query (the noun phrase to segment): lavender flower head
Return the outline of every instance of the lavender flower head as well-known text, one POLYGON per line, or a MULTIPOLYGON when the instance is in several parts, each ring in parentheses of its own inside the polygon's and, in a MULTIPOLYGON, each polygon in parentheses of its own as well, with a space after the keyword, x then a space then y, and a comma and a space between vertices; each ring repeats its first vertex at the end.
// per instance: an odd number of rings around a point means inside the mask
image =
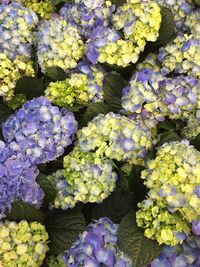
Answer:
POLYGON ((5 143, 0 140, 0 193, 1 191, 0 200, 0 219, 4 216, 5 211, 11 211, 11 206, 13 201, 21 200, 28 203, 33 204, 39 208, 41 205, 44 197, 44 193, 39 187, 35 180, 39 172, 35 166, 31 164, 29 160, 20 153, 13 153, 9 146, 5 145, 5 143))
POLYGON ((57 18, 51 18, 50 20, 41 22, 36 33, 36 40, 37 50, 38 62, 43 72, 48 68, 53 67, 59 67, 66 71, 74 68, 77 66, 77 62, 82 58, 84 45, 76 25, 67 23, 65 20, 57 18))
POLYGON ((79 238, 68 251, 66 251, 62 259, 65 264, 65 266, 69 267, 78 266, 89 266, 96 267, 100 266, 119 267, 132 267, 132 261, 121 252, 117 246, 117 239, 118 225, 113 223, 109 218, 104 217, 95 222, 90 224, 85 232, 82 233, 79 238))
POLYGON ((34 38, 33 31, 36 26, 38 22, 38 18, 34 11, 30 9, 24 7, 19 3, 13 2, 8 5, 6 4, 0 4, 0 22, 1 20, 0 29, 0 52, 7 54, 8 58, 12 60, 16 59, 16 57, 27 60, 31 57, 31 47, 34 38))
POLYGON ((187 238, 180 246, 180 244, 173 247, 167 246, 164 247, 161 253, 158 258, 151 262, 148 266, 149 267, 199 267, 200 265, 200 241, 199 237, 191 236, 192 237, 187 237, 187 238))
POLYGON ((79 29, 81 34, 85 39, 89 38, 93 29, 99 26, 103 26, 107 27, 110 23, 111 14, 115 11, 115 7, 111 2, 111 1, 79 1, 79 0, 72 4, 66 4, 61 8, 59 13, 61 18, 66 20, 66 21, 71 23, 75 23, 79 29))
POLYGON ((22 107, 7 119, 3 126, 3 134, 6 141, 10 143, 10 146, 13 151, 19 151, 25 155, 32 163, 36 164, 45 163, 58 157, 64 153, 64 148, 72 144, 73 137, 77 128, 77 123, 73 114, 65 109, 60 110, 57 106, 52 106, 50 101, 45 98, 46 97, 41 96, 25 103, 22 107))

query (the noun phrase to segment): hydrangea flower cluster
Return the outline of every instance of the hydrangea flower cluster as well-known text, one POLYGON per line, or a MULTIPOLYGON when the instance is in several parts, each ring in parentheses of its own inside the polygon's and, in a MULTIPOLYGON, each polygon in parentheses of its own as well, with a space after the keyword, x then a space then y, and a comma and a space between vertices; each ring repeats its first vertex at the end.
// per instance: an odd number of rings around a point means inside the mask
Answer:
POLYGON ((36 33, 36 40, 37 50, 38 62, 43 72, 48 68, 53 67, 59 67, 66 71, 75 68, 79 59, 81 59, 83 54, 84 44, 79 33, 77 26, 73 24, 68 24, 65 20, 57 18, 51 18, 50 20, 41 22, 38 29, 36 33))
POLYGON ((22 61, 21 59, 17 58, 13 60, 11 60, 7 57, 5 53, 0 53, 0 63, 1 61, 0 68, 0 96, 4 98, 7 102, 13 98, 14 94, 14 89, 16 85, 16 81, 20 78, 24 77, 25 76, 34 76, 35 72, 33 68, 33 65, 31 61, 22 61))
POLYGON ((23 0, 23 5, 31 9, 38 14, 40 18, 46 19, 50 19, 51 15, 55 9, 56 8, 52 5, 52 1, 50 0, 36 1, 38 0, 23 0))
POLYGON ((137 45, 141 51, 143 51, 147 41, 155 42, 159 36, 159 32, 161 21, 161 13, 159 7, 155 1, 137 0, 128 0, 127 3, 122 4, 117 10, 115 14, 113 14, 112 18, 112 22, 115 29, 123 31, 124 37, 129 40, 133 41, 133 43, 137 45))
POLYGON ((115 8, 111 1, 104 1, 106 0, 96 1, 83 1, 78 0, 74 2, 76 3, 70 4, 66 4, 61 8, 59 13, 61 17, 62 18, 69 22, 75 23, 80 30, 81 34, 85 39, 89 38, 91 33, 93 29, 99 26, 103 26, 107 27, 110 23, 110 19, 113 12, 114 12, 115 8))
POLYGON ((10 60, 14 60, 18 57, 22 60, 28 60, 31 56, 31 46, 33 42, 34 37, 33 32, 38 22, 37 16, 33 10, 24 7, 19 3, 13 2, 8 5, 4 4, 0 4, 0 22, 1 20, 0 29, 0 52, 5 53, 10 60))
POLYGON ((186 18, 185 24, 189 29, 191 33, 194 37, 196 39, 200 39, 200 9, 195 9, 197 10, 193 10, 193 11, 190 15, 189 14, 186 18))
POLYGON ((171 72, 174 72, 179 74, 181 73, 197 77, 198 79, 200 76, 200 40, 196 39, 195 39, 193 35, 181 34, 177 35, 175 39, 165 47, 161 47, 159 51, 158 58, 162 65, 162 70, 163 74, 167 74, 171 72))
POLYGON ((104 76, 103 72, 99 68, 83 63, 79 63, 76 69, 76 72, 72 72, 67 79, 63 81, 51 82, 45 91, 46 97, 53 103, 60 106, 64 107, 69 106, 73 106, 74 103, 86 103, 90 101, 94 102, 98 102, 103 100, 103 80, 104 76))
POLYGON ((7 221, 3 222, 0 222, 0 261, 3 267, 24 266, 37 267, 41 266, 48 248, 47 244, 48 236, 44 226, 42 224, 35 222, 28 223, 27 221, 23 220, 18 223, 14 222, 7 221))
POLYGON ((198 237, 192 236, 191 237, 187 237, 187 238, 183 243, 182 245, 179 244, 173 247, 165 246, 162 251, 158 258, 153 261, 149 266, 150 267, 177 267, 181 266, 188 267, 196 267, 200 266, 200 241, 198 237))
POLYGON ((22 107, 7 119, 3 126, 3 135, 6 141, 10 143, 10 146, 13 151, 19 151, 25 155, 32 163, 37 164, 45 163, 49 161, 53 160, 63 154, 65 147, 71 145, 73 137, 77 128, 77 123, 73 114, 65 109, 59 110, 57 106, 52 106, 50 101, 45 98, 46 97, 41 96, 25 103, 24 103, 22 107))
POLYGON ((28 160, 20 153, 13 153, 9 146, 8 146, 2 141, 0 141, 0 189, 1 193, 0 200, 0 219, 4 217, 4 213, 11 210, 11 205, 13 201, 17 200, 21 200, 28 203, 34 204, 38 209, 41 205, 44 197, 44 194, 35 180, 39 172, 35 166, 31 164, 29 160, 28 160))
POLYGON ((96 64, 97 62, 120 66, 125 67, 132 63, 136 63, 139 57, 140 51, 139 47, 135 46, 132 41, 128 40, 123 40, 120 35, 117 31, 111 28, 105 27, 101 27, 99 26, 93 30, 89 39, 88 38, 87 51, 87 56, 88 60, 92 62, 92 64, 96 64))
POLYGON ((172 246, 182 242, 190 232, 191 228, 191 223, 197 219, 200 212, 199 176, 200 172, 200 152, 196 150, 192 145, 191 147, 186 139, 181 142, 177 142, 165 143, 158 151, 155 160, 149 161, 148 164, 148 169, 142 171, 141 177, 146 180, 144 183, 150 190, 148 194, 148 198, 139 204, 140 209, 137 213, 137 222, 139 226, 145 229, 145 234, 148 238, 157 239, 160 244, 165 243, 172 246))
MULTIPOLYGON (((98 266, 121 267, 131 267, 132 263, 130 259, 121 252, 117 246, 117 239, 118 225, 113 223, 109 218, 103 217, 88 226, 87 231, 83 232, 80 236, 79 240, 77 240, 69 250, 63 255, 62 260, 65 264, 64 266, 70 267, 77 266, 98 266)), ((61 266, 63 265, 58 265, 49 265, 50 267, 57 266, 61 266)))
POLYGON ((120 115, 111 112, 105 115, 101 114, 97 115, 93 120, 89 122, 87 126, 78 131, 78 143, 82 151, 94 151, 96 148, 99 155, 106 155, 106 157, 120 161, 125 161, 131 163, 136 163, 141 164, 143 160, 147 154, 148 150, 152 147, 153 143, 151 130, 141 121, 135 121, 120 115))
POLYGON ((150 68, 142 69, 134 74, 131 79, 128 86, 123 89, 122 96, 122 106, 126 112, 130 113, 132 118, 139 118, 143 120, 147 123, 149 127, 153 128, 159 121, 163 121, 165 116, 168 116, 173 119, 184 119, 189 118, 196 108, 200 107, 200 94, 199 89, 200 85, 199 80, 193 77, 181 75, 177 77, 171 78, 164 77, 160 72, 155 72, 150 68))
POLYGON ((59 170, 54 174, 48 177, 52 181, 55 183, 58 193, 53 205, 57 208, 67 209, 69 208, 73 208, 77 202, 81 202, 85 203, 90 202, 95 202, 100 203, 106 198, 114 191, 116 186, 116 182, 118 178, 117 174, 113 170, 112 164, 111 160, 102 157, 98 157, 95 152, 81 152, 76 146, 75 149, 68 155, 64 157, 64 170, 59 170))
POLYGON ((154 72, 159 72, 161 67, 157 58, 157 54, 153 53, 149 53, 143 62, 140 63, 136 65, 136 68, 139 72, 142 69, 147 69, 145 68, 153 69, 154 72))
POLYGON ((183 134, 181 135, 188 139, 191 139, 195 137, 199 134, 200 134, 200 119, 197 118, 195 114, 194 114, 192 115, 191 115, 187 121, 186 126, 182 129, 181 133, 183 134))
POLYGON ((158 5, 167 7, 173 13, 175 24, 175 28, 176 32, 181 31, 182 31, 185 24, 185 20, 193 11, 193 5, 191 0, 156 0, 156 1, 158 5))

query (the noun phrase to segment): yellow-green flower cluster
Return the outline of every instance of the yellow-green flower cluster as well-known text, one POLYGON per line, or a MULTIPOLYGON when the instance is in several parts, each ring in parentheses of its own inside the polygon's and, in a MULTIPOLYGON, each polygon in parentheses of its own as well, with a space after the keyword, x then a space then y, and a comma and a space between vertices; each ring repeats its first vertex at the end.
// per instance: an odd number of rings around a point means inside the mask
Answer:
POLYGON ((199 109, 198 111, 197 109, 196 114, 192 114, 187 121, 186 125, 182 130, 182 135, 188 139, 191 139, 195 137, 199 134, 200 134, 200 118, 198 117, 198 113, 200 113, 199 109))
POLYGON ((157 54, 153 53, 149 53, 145 59, 144 60, 144 61, 136 65, 136 67, 138 71, 144 68, 152 69, 155 72, 159 72, 161 67, 157 59, 157 54))
POLYGON ((4 53, 0 53, 0 94, 4 99, 8 101, 12 99, 14 95, 14 89, 16 85, 17 80, 25 76, 34 76, 35 72, 34 73, 33 63, 30 61, 25 62, 19 57, 13 60, 10 60, 4 53))
POLYGON ((140 50, 143 51, 147 41, 155 42, 159 35, 159 30, 161 22, 161 13, 159 7, 155 1, 135 0, 127 0, 127 3, 125 3, 117 9, 116 13, 112 17, 112 23, 116 30, 122 30, 126 39, 130 40, 139 47, 140 50))
POLYGON ((90 101, 94 102, 98 102, 103 100, 103 80, 104 76, 103 72, 95 67, 88 68, 88 66, 82 65, 81 69, 83 73, 71 73, 69 77, 63 81, 51 82, 45 91, 45 96, 53 103, 62 107, 71 106, 75 103, 86 103, 90 101), (86 67, 86 72, 83 71, 86 67))
POLYGON ((142 164, 144 159, 147 154, 149 149, 151 149, 153 142, 152 133, 150 129, 146 126, 144 122, 132 120, 124 116, 110 112, 106 115, 102 114, 97 115, 93 120, 89 122, 87 126, 78 131, 78 143, 82 151, 92 151, 97 150, 96 152, 100 155, 105 155, 106 157, 120 161, 125 161, 131 163, 142 164))
POLYGON ((164 243, 168 245, 175 245, 183 241, 185 234, 189 234, 191 227, 191 223, 195 220, 197 220, 200 213, 200 199, 199 195, 200 175, 200 152, 196 150, 192 145, 191 147, 186 139, 181 142, 177 142, 165 143, 158 151, 155 159, 148 162, 148 168, 142 172, 141 177, 145 179, 144 183, 150 190, 148 193, 148 198, 139 204, 140 209, 137 213, 137 221, 138 225, 145 229, 145 235, 150 238, 157 239, 160 244, 164 243))
POLYGON ((51 256, 49 259, 48 263, 48 267, 66 267, 66 265, 63 260, 63 255, 59 254, 57 257, 51 256))
POLYGON ((167 74, 171 72, 180 73, 182 73, 200 78, 200 41, 199 39, 195 39, 193 35, 182 34, 178 35, 177 35, 175 39, 170 43, 167 46, 160 48, 158 58, 162 65, 162 70, 163 74, 167 74))
POLYGON ((200 9, 195 9, 197 10, 193 10, 193 11, 190 15, 189 14, 186 18, 185 24, 189 29, 191 33, 194 37, 196 39, 200 39, 200 9))
POLYGON ((48 68, 53 67, 59 67, 66 71, 74 68, 77 66, 77 62, 81 59, 83 52, 84 45, 78 30, 77 26, 68 23, 64 20, 56 18, 52 18, 52 19, 45 21, 41 23, 36 34, 37 54, 38 58, 38 62, 43 72, 48 68))
POLYGON ((23 3, 24 6, 29 8, 36 12, 40 17, 44 19, 48 19, 50 18, 52 13, 55 9, 56 8, 52 5, 52 1, 50 0, 39 1, 35 0, 24 0, 23 3))
POLYGON ((90 202, 95 202, 100 203, 109 196, 111 192, 113 192, 116 186, 117 174, 113 170, 112 163, 109 159, 102 157, 98 156, 98 154, 94 152, 82 152, 76 147, 70 154, 64 157, 64 170, 59 170, 54 174, 48 177, 55 185, 58 192, 53 204, 53 206, 57 208, 61 208, 65 210, 69 208, 73 208, 77 202, 81 202, 85 203, 90 202))
POLYGON ((14 222, 4 221, 6 222, 0 222, 0 261, 3 267, 12 267, 16 266, 23 267, 37 267, 41 266, 48 248, 47 244, 48 236, 44 226, 42 224, 35 222, 28 223, 28 222, 23 220, 18 223, 14 222))

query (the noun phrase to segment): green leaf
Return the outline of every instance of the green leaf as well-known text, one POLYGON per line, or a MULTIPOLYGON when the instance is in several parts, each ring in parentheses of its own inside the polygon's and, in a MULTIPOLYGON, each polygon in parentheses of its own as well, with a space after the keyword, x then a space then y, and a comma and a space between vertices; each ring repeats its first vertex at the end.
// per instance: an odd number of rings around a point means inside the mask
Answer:
POLYGON ((81 126, 84 126, 96 116, 100 113, 105 114, 109 113, 109 112, 113 111, 113 110, 112 106, 109 106, 108 104, 101 102, 99 103, 92 103, 88 105, 85 113, 83 116, 81 124, 81 126))
POLYGON ((30 100, 34 98, 42 95, 44 91, 43 83, 43 79, 42 78, 40 79, 33 77, 23 77, 18 80, 16 85, 15 92, 17 94, 21 94, 25 95, 28 100, 30 100))
POLYGON ((162 246, 158 246, 160 245, 155 241, 148 239, 144 236, 143 231, 137 226, 136 221, 136 217, 134 211, 132 211, 124 217, 119 225, 118 239, 120 249, 132 259, 134 267, 141 267, 145 266, 158 257, 162 249, 162 246))
POLYGON ((200 0, 193 0, 194 4, 198 7, 200 7, 200 0))
POLYGON ((57 194, 57 191, 53 182, 48 179, 46 175, 40 174, 37 178, 37 182, 40 186, 42 190, 43 190, 45 194, 45 199, 43 200, 47 203, 48 203, 52 202, 55 198, 57 194))
POLYGON ((175 25, 174 20, 174 16, 171 10, 163 6, 160 6, 161 10, 162 20, 159 32, 159 36, 155 44, 163 45, 168 43, 173 38, 174 34, 174 27, 175 25))
POLYGON ((113 222, 118 223, 119 223, 124 216, 126 214, 131 210, 132 206, 132 197, 128 189, 128 183, 126 179, 127 178, 121 177, 117 185, 116 189, 108 198, 104 200, 102 204, 94 204, 92 211, 91 218, 94 219, 98 219, 101 217, 105 216, 110 218, 113 222))
POLYGON ((3 139, 2 130, 2 125, 13 112, 12 109, 11 109, 3 103, 0 103, 0 139, 4 140, 3 139))
POLYGON ((7 218, 8 220, 17 221, 23 220, 32 221, 43 222, 44 216, 42 212, 38 209, 37 209, 32 205, 21 201, 17 201, 12 203, 12 208, 10 213, 7 212, 7 218))
POLYGON ((122 5, 122 4, 126 3, 126 0, 112 0, 111 2, 117 6, 117 7, 122 5))
POLYGON ((148 191, 146 187, 143 183, 143 181, 141 178, 141 173, 145 168, 142 166, 136 165, 132 165, 132 169, 128 179, 129 183, 129 187, 131 191, 132 193, 133 191, 134 205, 136 209, 137 207, 137 203, 142 201, 145 197, 148 191))
POLYGON ((57 81, 61 81, 65 80, 68 76, 66 72, 62 69, 58 67, 50 67, 52 68, 48 68, 45 72, 45 75, 51 78, 52 80, 57 81))
POLYGON ((103 87, 104 85, 104 98, 105 102, 119 109, 121 108, 121 104, 122 90, 127 84, 127 83, 119 74, 115 73, 111 73, 105 77, 103 87))
POLYGON ((190 141, 190 144, 194 146, 199 152, 200 150, 200 134, 198 134, 195 138, 190 141))
POLYGON ((163 129, 168 131, 171 130, 176 130, 176 123, 173 123, 175 122, 171 120, 166 118, 165 121, 159 123, 158 125, 158 129, 163 129))
POLYGON ((160 147, 161 146, 165 143, 168 142, 177 141, 181 141, 182 139, 180 137, 175 131, 171 130, 161 134, 160 136, 160 140, 157 142, 156 147, 160 147))
POLYGON ((59 255, 57 254, 62 253, 71 247, 74 241, 78 238, 79 234, 83 232, 86 228, 84 217, 79 209, 74 208, 73 210, 62 211, 60 210, 55 210, 49 213, 45 220, 45 226, 49 234, 50 240, 49 247, 50 245, 50 253, 54 255, 59 255))

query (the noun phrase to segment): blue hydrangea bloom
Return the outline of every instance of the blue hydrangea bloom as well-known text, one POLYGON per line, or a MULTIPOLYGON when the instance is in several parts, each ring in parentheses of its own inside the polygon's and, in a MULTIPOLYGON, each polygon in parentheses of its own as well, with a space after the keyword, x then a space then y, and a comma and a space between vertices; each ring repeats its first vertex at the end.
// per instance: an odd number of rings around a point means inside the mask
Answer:
POLYGON ((77 240, 71 248, 66 252, 62 258, 67 267, 84 266, 97 267, 101 266, 118 267, 128 267, 132 266, 131 260, 124 255, 119 250, 117 246, 117 239, 118 225, 113 223, 111 220, 105 217, 106 218, 101 218, 88 226, 87 231, 83 232, 80 236, 79 240, 77 240))
POLYGON ((77 123, 73 114, 65 109, 60 110, 57 106, 52 106, 50 101, 45 98, 46 97, 41 96, 25 103, 22 107, 7 119, 3 126, 3 135, 6 141, 10 143, 10 147, 15 151, 19 151, 25 155, 32 163, 36 164, 45 163, 58 157, 64 153, 64 148, 72 144, 73 137, 77 128, 77 123))
POLYGON ((33 43, 34 36, 33 31, 36 26, 38 22, 38 18, 36 14, 33 10, 24 7, 19 3, 13 2, 8 5, 6 3, 0 4, 0 22, 1 20, 0 29, 0 51, 7 55, 9 59, 14 60, 18 55, 20 58, 27 59, 31 57, 31 47, 33 43))
POLYGON ((5 211, 11 209, 12 202, 16 200, 21 200, 28 203, 34 204, 38 209, 41 205, 44 197, 44 194, 35 180, 39 172, 35 166, 31 164, 29 160, 20 153, 13 153, 9 146, 8 146, 2 141, 0 141, 0 193, 1 191, 0 198, 0 219, 4 216, 5 211))

